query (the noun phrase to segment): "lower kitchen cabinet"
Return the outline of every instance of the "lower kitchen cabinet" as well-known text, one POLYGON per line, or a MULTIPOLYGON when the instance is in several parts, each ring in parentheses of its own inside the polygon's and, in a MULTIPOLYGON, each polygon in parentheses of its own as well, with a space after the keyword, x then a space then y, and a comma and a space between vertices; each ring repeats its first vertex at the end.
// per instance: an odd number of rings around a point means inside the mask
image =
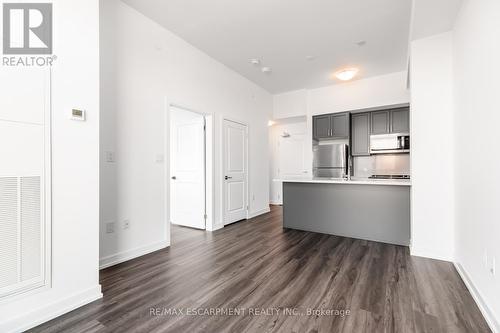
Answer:
POLYGON ((329 183, 289 182, 284 181, 283 186, 283 227, 293 229, 309 231, 380 242, 406 246, 410 245, 410 186, 392 185, 366 185, 329 183))

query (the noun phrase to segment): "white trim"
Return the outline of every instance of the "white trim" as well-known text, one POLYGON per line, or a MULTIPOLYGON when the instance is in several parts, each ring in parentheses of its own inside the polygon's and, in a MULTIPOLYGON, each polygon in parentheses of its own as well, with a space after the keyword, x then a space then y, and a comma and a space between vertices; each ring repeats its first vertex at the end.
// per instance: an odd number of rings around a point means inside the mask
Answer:
POLYGON ((170 242, 167 240, 162 241, 154 243, 144 246, 139 247, 126 251, 118 253, 108 256, 100 258, 99 267, 101 269, 107 268, 126 261, 157 251, 166 248, 170 246, 170 242))
POLYGON ((207 229, 205 230, 210 231, 211 231, 211 232, 219 230, 225 227, 224 226, 223 224, 218 224, 216 225, 207 225, 207 229))
POLYGON ((76 293, 68 297, 41 307, 31 312, 25 313, 18 317, 0 324, 0 331, 8 333, 12 333, 23 332, 62 315, 103 297, 101 290, 101 286, 97 285, 82 292, 76 293))
POLYGON ((453 262, 454 260, 454 255, 450 253, 439 252, 422 249, 418 249, 418 250, 414 247, 410 245, 410 254, 413 256, 426 258, 444 261, 453 262))
POLYGON ((466 286, 480 310, 491 330, 495 333, 500 333, 500 324, 496 319, 494 314, 488 306, 478 289, 474 285, 472 280, 470 276, 462 265, 457 262, 453 262, 456 269, 466 286))
POLYGON ((269 207, 262 209, 258 211, 252 212, 248 214, 248 219, 249 219, 265 214, 270 212, 270 207, 269 207))

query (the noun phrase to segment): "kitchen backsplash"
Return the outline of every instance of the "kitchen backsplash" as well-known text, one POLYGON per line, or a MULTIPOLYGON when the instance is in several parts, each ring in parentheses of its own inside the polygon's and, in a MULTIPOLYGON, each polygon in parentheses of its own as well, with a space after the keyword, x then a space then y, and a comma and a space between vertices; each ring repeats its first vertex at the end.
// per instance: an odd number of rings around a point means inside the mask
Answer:
POLYGON ((362 157, 353 157, 353 168, 355 177, 369 177, 373 175, 410 175, 410 154, 393 154, 389 155, 377 155, 362 157))

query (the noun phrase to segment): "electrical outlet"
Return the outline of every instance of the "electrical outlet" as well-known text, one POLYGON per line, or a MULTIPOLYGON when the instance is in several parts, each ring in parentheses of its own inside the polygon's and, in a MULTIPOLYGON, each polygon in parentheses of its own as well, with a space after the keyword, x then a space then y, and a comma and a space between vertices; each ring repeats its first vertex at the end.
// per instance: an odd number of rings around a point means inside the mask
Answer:
POLYGON ((110 163, 114 163, 115 161, 115 153, 111 151, 106 151, 105 154, 105 158, 106 162, 110 163))
POLYGON ((126 219, 128 220, 124 220, 123 223, 123 229, 125 230, 130 229, 130 220, 126 219))
POLYGON ((160 164, 164 162, 165 158, 163 154, 157 154, 156 157, 156 163, 159 163, 160 164))
POLYGON ((106 224, 106 233, 114 233, 115 230, 114 226, 114 222, 109 222, 107 223, 106 224))

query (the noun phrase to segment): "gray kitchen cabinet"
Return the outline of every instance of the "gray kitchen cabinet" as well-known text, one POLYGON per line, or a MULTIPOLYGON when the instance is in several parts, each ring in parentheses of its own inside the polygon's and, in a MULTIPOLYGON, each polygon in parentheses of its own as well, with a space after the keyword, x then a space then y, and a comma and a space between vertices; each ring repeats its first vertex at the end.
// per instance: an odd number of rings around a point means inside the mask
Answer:
POLYGON ((388 134, 390 131, 390 111, 377 111, 371 113, 371 134, 388 134))
POLYGON ((340 139, 349 138, 350 128, 350 124, 349 113, 340 113, 338 114, 333 114, 317 116, 313 117, 313 133, 314 139, 318 140, 325 139, 340 139))
POLYGON ((330 138, 331 128, 331 119, 330 115, 324 115, 320 116, 315 116, 313 119, 313 134, 315 139, 321 139, 330 138))
POLYGON ((341 114, 335 114, 331 116, 332 126, 332 138, 337 139, 348 138, 349 136, 350 131, 349 120, 349 113, 343 113, 341 114))
POLYGON ((371 112, 371 134, 378 134, 401 133, 408 133, 410 129, 409 128, 409 108, 399 108, 399 109, 371 112))
POLYGON ((391 111, 391 127, 390 132, 393 133, 407 133, 410 131, 409 124, 409 108, 404 108, 400 109, 396 109, 391 111))
POLYGON ((289 182, 283 181, 283 227, 285 228, 315 232, 406 246, 410 245, 410 186, 372 185, 365 185, 325 183, 321 184, 289 182))
POLYGON ((362 113, 360 114, 353 114, 352 117, 351 143, 352 147, 352 156, 370 156, 370 113, 362 113))

